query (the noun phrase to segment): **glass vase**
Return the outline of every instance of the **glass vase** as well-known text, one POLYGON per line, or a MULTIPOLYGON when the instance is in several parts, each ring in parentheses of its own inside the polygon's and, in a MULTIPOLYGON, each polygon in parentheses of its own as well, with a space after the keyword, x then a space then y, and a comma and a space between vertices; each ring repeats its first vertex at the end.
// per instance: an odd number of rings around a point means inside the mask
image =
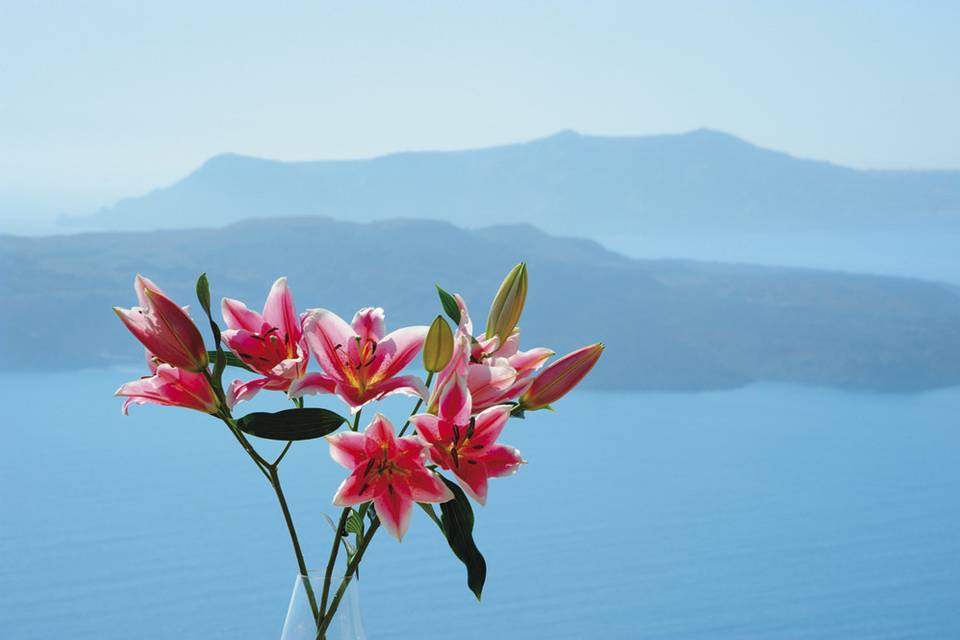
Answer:
POLYGON ((295 581, 293 591, 281 635, 281 640, 366 640, 361 617, 357 580, 355 576, 347 580, 341 596, 338 601, 337 595, 343 585, 344 575, 334 572, 329 583, 325 607, 328 612, 336 606, 332 616, 327 612, 326 618, 318 622, 319 615, 314 614, 321 609, 325 580, 325 571, 311 571, 308 576, 298 575, 295 581), (324 631, 320 628, 323 624, 327 625, 324 631))

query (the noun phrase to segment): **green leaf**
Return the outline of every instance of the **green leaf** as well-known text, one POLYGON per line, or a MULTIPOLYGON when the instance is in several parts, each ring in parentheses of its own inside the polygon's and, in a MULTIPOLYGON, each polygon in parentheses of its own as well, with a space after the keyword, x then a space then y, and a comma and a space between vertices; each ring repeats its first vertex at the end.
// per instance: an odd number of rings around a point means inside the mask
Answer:
POLYGON ((345 526, 345 532, 362 535, 364 528, 362 517, 356 510, 352 510, 346 521, 345 526))
MULTIPOLYGON (((232 352, 221 351, 224 357, 225 365, 244 369, 256 373, 254 370, 249 367, 232 352)), ((217 352, 215 351, 208 351, 208 356, 211 360, 215 360, 217 352)))
POLYGON ((293 441, 313 439, 325 436, 335 431, 343 424, 347 423, 347 419, 332 411, 321 408, 295 408, 272 413, 258 412, 248 414, 237 421, 238 427, 245 433, 261 438, 285 441, 293 441))
POLYGON ((486 564, 482 555, 476 546, 472 536, 474 523, 473 511, 467 497, 458 485, 438 474, 440 478, 454 494, 454 499, 440 504, 442 529, 449 544, 455 555, 466 565, 468 586, 478 600, 480 600, 486 576, 486 564))
POLYGON ((449 293, 442 289, 439 285, 435 285, 443 308, 446 314, 452 319, 455 324, 459 325, 461 317, 459 307, 454 297, 449 293))

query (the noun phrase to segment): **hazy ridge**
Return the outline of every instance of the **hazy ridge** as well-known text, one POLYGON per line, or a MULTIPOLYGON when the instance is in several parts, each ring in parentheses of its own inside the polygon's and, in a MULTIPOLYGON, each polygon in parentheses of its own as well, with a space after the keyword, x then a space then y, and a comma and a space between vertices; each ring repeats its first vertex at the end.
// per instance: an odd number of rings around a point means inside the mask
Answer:
POLYGON ((778 381, 856 389, 910 391, 960 383, 960 297, 947 285, 906 279, 804 270, 677 261, 632 260, 606 250, 592 241, 552 237, 524 224, 466 230, 447 223, 404 219, 363 225, 320 218, 250 220, 224 228, 181 231, 91 233, 35 238, 0 236, 0 302, 6 311, 0 316, 0 368, 6 371, 93 367, 137 360, 138 348, 113 315, 111 305, 133 305, 132 278, 137 271, 151 276, 180 301, 193 303, 193 282, 199 272, 208 271, 216 297, 231 295, 259 308, 273 277, 288 275, 298 306, 325 306, 347 317, 363 305, 379 304, 387 309, 388 324, 428 323, 439 310, 433 283, 464 293, 480 325, 501 275, 519 259, 530 263, 532 289, 522 325, 527 347, 550 344, 562 352, 598 339, 609 345, 602 364, 590 380, 592 386, 623 389, 711 389, 737 386, 756 381, 778 381))
POLYGON ((139 197, 126 199, 88 216, 80 214, 65 221, 76 228, 105 229, 149 229, 221 225, 248 218, 320 215, 355 221, 402 217, 439 219, 470 227, 519 222, 593 238, 615 233, 734 231, 960 230, 960 171, 863 171, 764 149, 727 134, 704 129, 683 134, 634 137, 598 137, 568 131, 531 142, 464 151, 399 153, 366 160, 283 162, 229 154, 216 156, 178 182, 139 197))

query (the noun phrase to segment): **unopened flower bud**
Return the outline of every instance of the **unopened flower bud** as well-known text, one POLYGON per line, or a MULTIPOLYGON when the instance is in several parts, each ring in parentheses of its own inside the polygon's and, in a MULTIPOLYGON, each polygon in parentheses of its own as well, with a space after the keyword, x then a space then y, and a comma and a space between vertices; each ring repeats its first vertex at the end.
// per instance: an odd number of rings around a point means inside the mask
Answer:
POLYGON ((535 410, 545 408, 569 392, 586 376, 596 363, 604 350, 604 344, 598 343, 577 350, 563 357, 546 367, 533 382, 528 390, 520 399, 520 407, 527 410, 535 410))
POLYGON ((438 315, 429 328, 423 347, 423 359, 425 370, 432 373, 436 373, 442 370, 449 362, 453 353, 454 340, 452 331, 443 317, 438 315))
POLYGON ((203 371, 208 363, 208 355, 201 334, 188 315, 181 307, 170 299, 149 280, 138 275, 135 281, 135 287, 141 306, 130 309, 114 308, 115 312, 137 339, 153 354, 161 361, 178 368, 193 372, 203 371))
POLYGON ((518 323, 524 307, 527 290, 527 271, 525 263, 520 263, 513 268, 504 279, 491 305, 486 326, 486 339, 499 336, 501 345, 509 337, 518 323))

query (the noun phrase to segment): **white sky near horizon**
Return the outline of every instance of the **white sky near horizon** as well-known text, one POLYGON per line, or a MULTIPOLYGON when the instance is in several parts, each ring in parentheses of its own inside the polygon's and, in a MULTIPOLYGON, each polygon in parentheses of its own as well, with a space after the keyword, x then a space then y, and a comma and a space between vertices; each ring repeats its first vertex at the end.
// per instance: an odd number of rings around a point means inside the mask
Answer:
POLYGON ((857 167, 960 168, 960 2, 485 2, 476 4, 429 2, 104 2, 76 3, 0 0, 0 224, 64 212, 81 213, 176 181, 211 156, 226 151, 288 160, 367 157, 400 150, 469 148, 527 140, 567 129, 601 135, 645 135, 707 127, 732 133, 759 145, 857 167))

